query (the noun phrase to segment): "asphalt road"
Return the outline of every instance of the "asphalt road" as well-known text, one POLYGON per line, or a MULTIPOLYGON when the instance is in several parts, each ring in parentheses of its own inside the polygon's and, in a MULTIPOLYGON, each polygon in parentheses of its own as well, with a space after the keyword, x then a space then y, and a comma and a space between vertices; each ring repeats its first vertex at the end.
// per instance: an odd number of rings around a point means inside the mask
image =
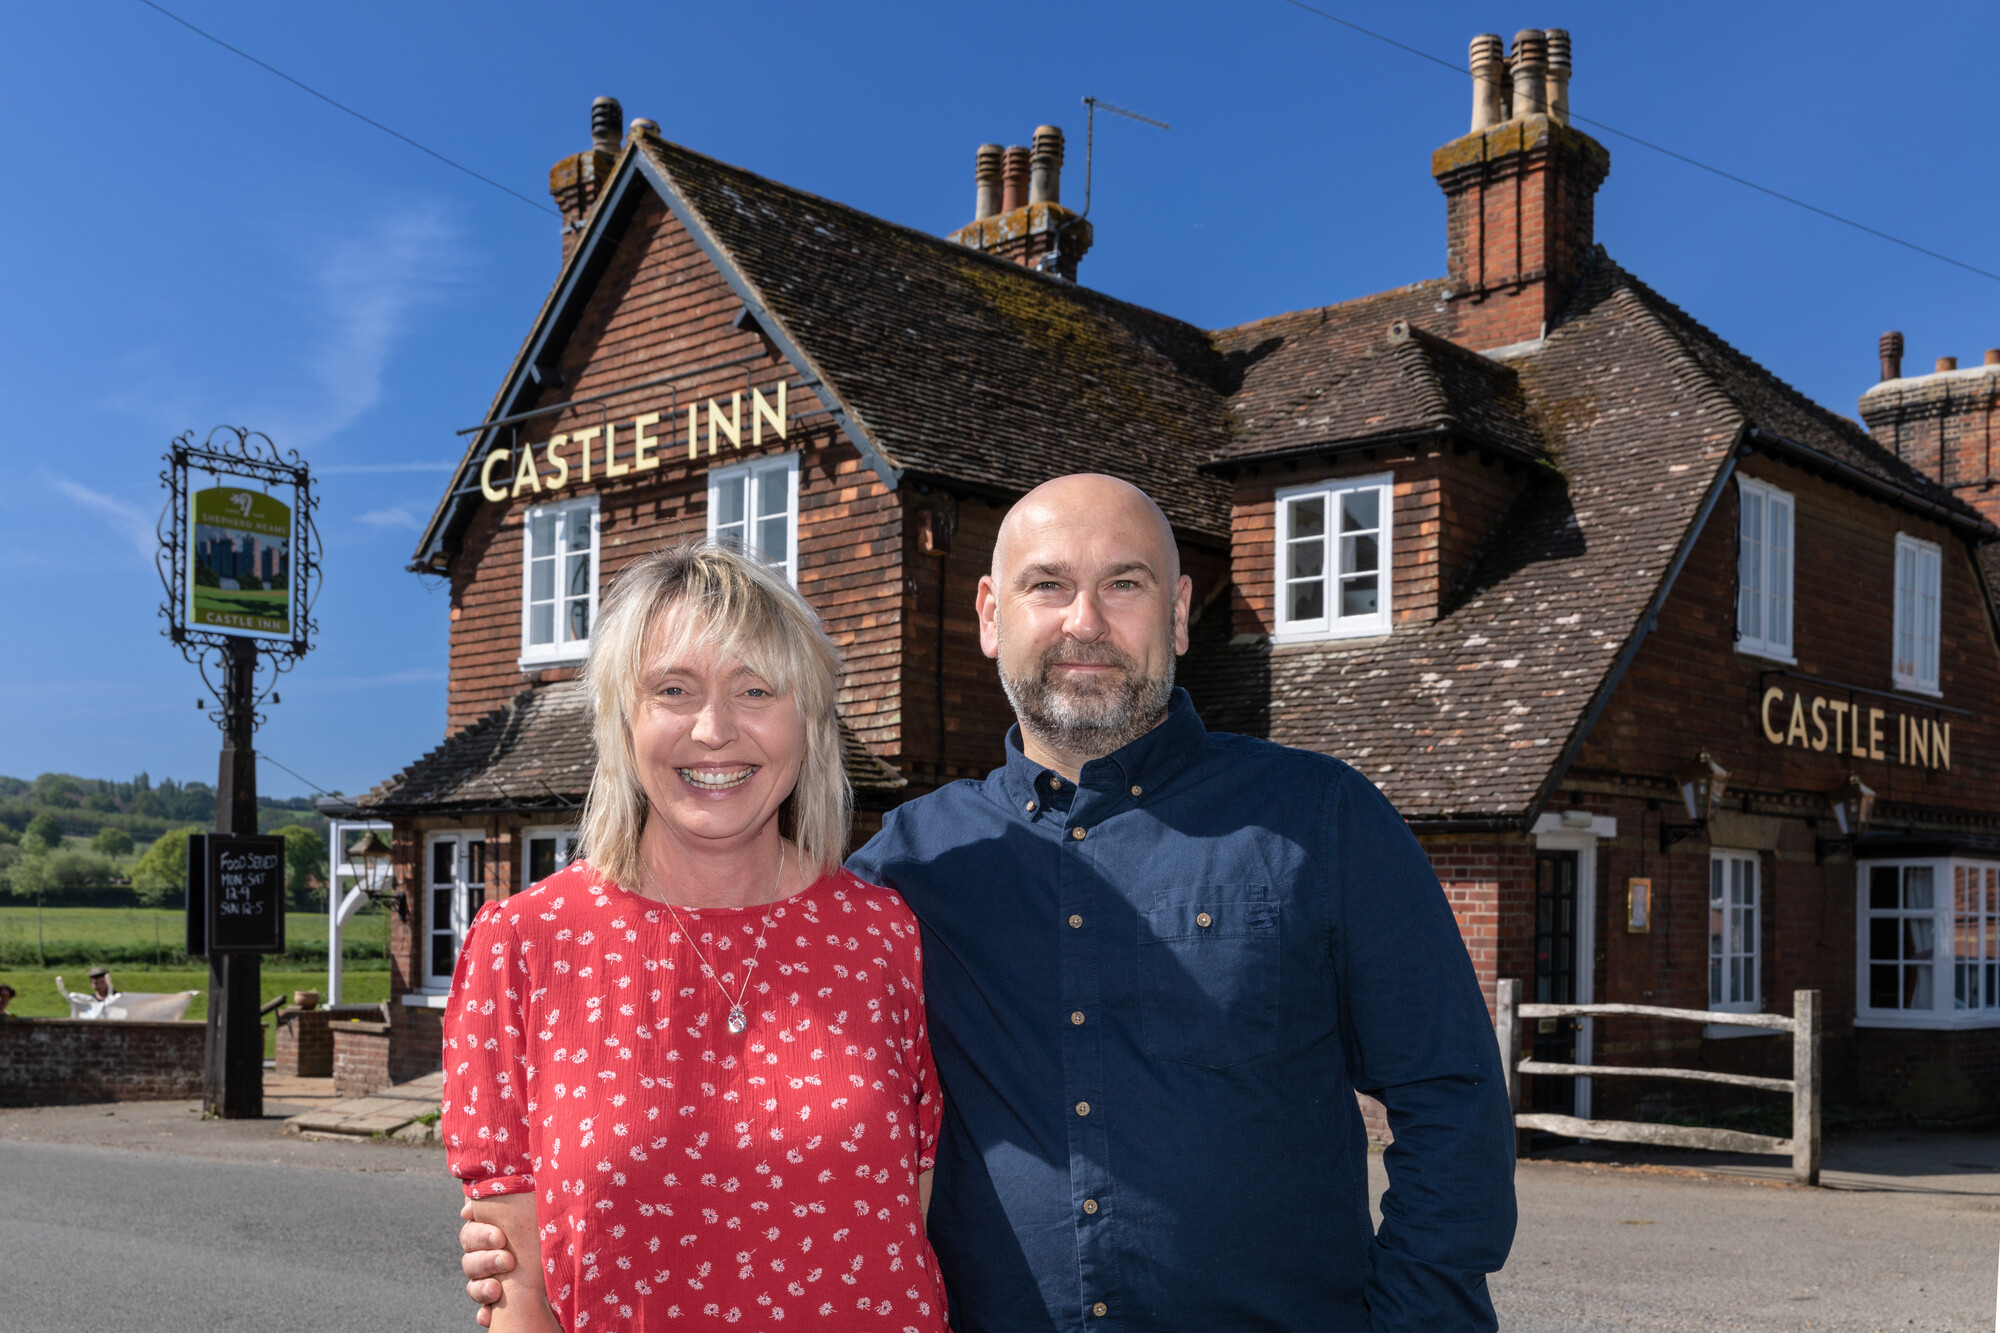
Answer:
MULTIPOLYGON (((201 1122, 181 1103, 0 1112, 0 1329, 7 1333, 212 1333, 217 1330, 449 1333, 474 1329, 456 1274, 455 1213, 458 1197, 437 1149, 378 1143, 321 1144, 280 1137, 276 1122, 201 1122)), ((1736 1177, 1524 1161, 1516 1177, 1522 1222, 1509 1267, 1492 1280, 1496 1306, 1509 1333, 1595 1333, 1599 1330, 1829 1330, 1985 1333, 1994 1329, 1996 1259, 2000 1261, 2000 1135, 1829 1144, 1829 1189, 1807 1191, 1736 1177)), ((1384 1182, 1380 1157, 1370 1159, 1377 1194, 1384 1182)))
POLYGON ((324 1165, 247 1141, 233 1145, 248 1152, 181 1153, 156 1147, 113 1147, 0 1139, 0 1324, 12 1333, 216 1333, 221 1330, 381 1333, 385 1330, 469 1330, 476 1333, 457 1273, 455 1234, 458 1191, 443 1173, 442 1152, 385 1145, 282 1145, 329 1149, 324 1165), (378 1169, 360 1171, 330 1155, 341 1154, 378 1169))

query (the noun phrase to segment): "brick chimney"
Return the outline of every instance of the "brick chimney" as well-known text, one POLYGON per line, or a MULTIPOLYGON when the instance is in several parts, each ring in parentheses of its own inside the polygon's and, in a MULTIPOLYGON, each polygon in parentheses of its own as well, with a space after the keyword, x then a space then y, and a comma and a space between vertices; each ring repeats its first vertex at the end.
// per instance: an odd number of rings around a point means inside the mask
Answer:
POLYGON ((2000 405, 2000 349, 1987 349, 1981 365, 1958 369, 1957 357, 1938 357, 1934 372, 1906 377, 1901 374, 1904 343, 1901 333, 1890 331, 1879 339, 1882 380, 1860 397, 1859 411, 1873 438, 1920 473, 1944 486, 1995 523, 2000 523, 2000 405))
POLYGON ((623 114, 619 99, 600 96, 593 101, 591 112, 592 148, 562 159, 550 170, 549 189, 562 216, 562 256, 565 263, 575 247, 587 215, 609 177, 621 146, 623 114))
POLYGON ((1600 143, 1569 126, 1570 39, 1566 30, 1518 32, 1511 57, 1503 57, 1500 36, 1485 33, 1472 40, 1470 54, 1474 96, 1471 132, 1433 153, 1433 174, 1446 196, 1450 298, 1457 305, 1457 343, 1480 351, 1539 339, 1557 318, 1586 271, 1594 245, 1594 195, 1609 170, 1609 153, 1600 143))
POLYGON ((1093 243, 1091 224, 1060 202, 1060 181, 1064 155, 1064 135, 1058 127, 1044 124, 1034 132, 1033 147, 981 144, 975 157, 975 219, 947 237, 959 244, 1074 281, 1079 261, 1093 243))

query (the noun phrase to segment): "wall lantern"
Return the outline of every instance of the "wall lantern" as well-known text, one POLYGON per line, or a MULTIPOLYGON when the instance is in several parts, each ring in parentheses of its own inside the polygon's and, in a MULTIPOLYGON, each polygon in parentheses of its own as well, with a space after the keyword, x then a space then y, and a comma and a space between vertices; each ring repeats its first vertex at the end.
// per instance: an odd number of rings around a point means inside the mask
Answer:
MULTIPOLYGON (((382 839, 378 830, 371 829, 348 849, 349 863, 357 863, 361 871, 361 886, 372 900, 387 896, 392 870, 393 850, 391 844, 382 839)), ((398 916, 405 923, 409 920, 407 899, 399 895, 396 901, 398 916)))
POLYGON ((1677 825, 1662 821, 1660 828, 1660 849, 1663 853, 1676 843, 1703 831, 1720 808, 1727 788, 1728 771, 1714 761, 1708 751, 1702 751, 1696 760, 1675 773, 1675 782, 1690 824, 1677 825))
POLYGON ((1844 848, 1851 851, 1871 821, 1876 795, 1857 775, 1851 775, 1847 782, 1829 794, 1828 801, 1839 834, 1837 838, 1815 840, 1816 862, 1822 862, 1830 852, 1844 848))

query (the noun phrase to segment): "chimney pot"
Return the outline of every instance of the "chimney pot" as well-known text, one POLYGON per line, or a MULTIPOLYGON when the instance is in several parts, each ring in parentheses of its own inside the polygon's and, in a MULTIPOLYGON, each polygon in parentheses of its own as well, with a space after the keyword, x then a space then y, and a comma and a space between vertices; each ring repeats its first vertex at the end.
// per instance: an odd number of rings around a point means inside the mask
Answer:
POLYGON ((1469 45, 1469 65, 1473 81, 1472 133, 1479 133, 1507 120, 1508 95, 1509 91, 1504 42, 1500 35, 1488 33, 1475 36, 1469 45))
POLYGON ((1958 367, 1958 359, 1954 356, 1942 356, 1937 358, 1935 368, 1936 373, 1955 371, 1958 367))
POLYGON ((1984 364, 1988 366, 2000 365, 2000 348, 1994 348, 1985 350, 1984 357, 1984 364))
POLYGON ((1545 36, 1541 30, 1526 29, 1516 33, 1512 61, 1513 77, 1512 120, 1546 112, 1547 47, 1545 36))
POLYGON ((1011 212, 1024 206, 1028 201, 1031 153, 1027 146, 1008 146, 1003 152, 1001 212, 1011 212))
POLYGON ((1567 125, 1569 121, 1568 86, 1572 68, 1569 32, 1562 29, 1547 29, 1545 33, 1548 63, 1545 83, 1547 114, 1557 123, 1567 125))
POLYGON ((976 188, 975 219, 987 218, 1000 213, 1003 148, 998 143, 982 144, 977 148, 975 174, 976 188))
POLYGON ((614 154, 619 150, 621 142, 621 127, 624 120, 621 103, 615 97, 599 97, 594 99, 591 111, 591 125, 592 145, 594 149, 614 154))
POLYGON ((634 118, 630 123, 629 130, 631 135, 647 135, 658 137, 660 133, 658 123, 648 118, 634 118))
POLYGON ((1033 136, 1030 189, 1028 203, 1060 203, 1060 175, 1064 154, 1064 136, 1060 128, 1052 125, 1037 126, 1033 136))
POLYGON ((1882 380, 1887 381, 1901 378, 1901 362, 1904 351, 1904 337, 1899 331, 1888 331, 1881 335, 1878 344, 1882 380))

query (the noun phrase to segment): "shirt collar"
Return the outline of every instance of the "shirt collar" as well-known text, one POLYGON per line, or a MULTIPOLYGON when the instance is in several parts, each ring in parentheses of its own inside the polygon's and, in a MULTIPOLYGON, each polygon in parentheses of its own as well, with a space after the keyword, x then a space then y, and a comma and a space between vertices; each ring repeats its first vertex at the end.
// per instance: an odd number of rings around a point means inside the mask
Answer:
MULTIPOLYGON (((1159 725, 1110 755, 1090 761, 1082 768, 1078 786, 1086 790, 1139 788, 1141 793, 1158 789, 1199 752, 1207 732, 1184 688, 1173 688, 1166 716, 1159 725)), ((1009 729, 1005 740, 1007 761, 996 777, 1016 810, 1025 810, 1027 802, 1043 799, 1038 784, 1051 772, 1023 753, 1019 723, 1009 729)))

